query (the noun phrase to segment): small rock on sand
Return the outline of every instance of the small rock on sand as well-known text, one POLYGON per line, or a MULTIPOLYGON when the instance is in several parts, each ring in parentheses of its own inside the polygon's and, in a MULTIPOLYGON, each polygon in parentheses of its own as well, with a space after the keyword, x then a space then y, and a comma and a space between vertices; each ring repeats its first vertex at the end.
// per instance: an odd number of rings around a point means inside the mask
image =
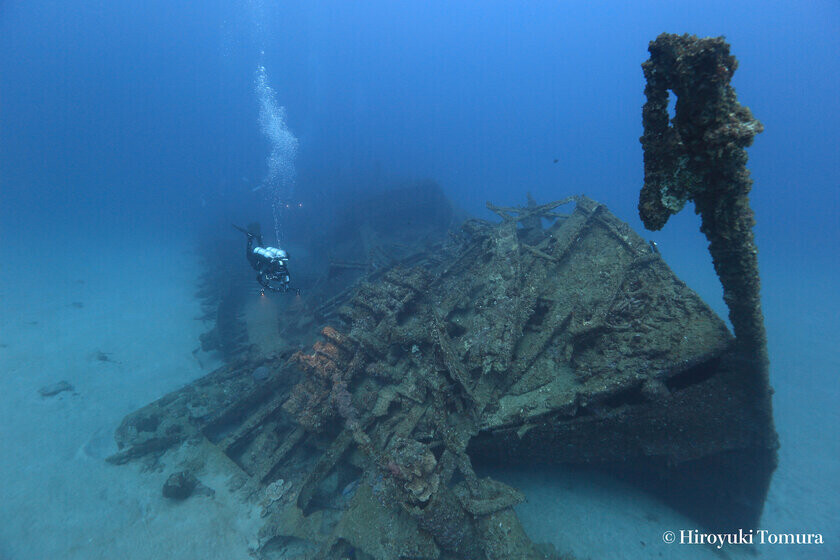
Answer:
POLYGON ((189 497, 197 487, 198 481, 194 475, 187 471, 180 471, 169 476, 162 488, 162 493, 164 497, 176 500, 183 500, 189 497))
POLYGON ((54 396, 64 391, 73 391, 75 387, 68 382, 63 380, 56 383, 44 386, 38 390, 39 394, 44 397, 49 397, 54 396))

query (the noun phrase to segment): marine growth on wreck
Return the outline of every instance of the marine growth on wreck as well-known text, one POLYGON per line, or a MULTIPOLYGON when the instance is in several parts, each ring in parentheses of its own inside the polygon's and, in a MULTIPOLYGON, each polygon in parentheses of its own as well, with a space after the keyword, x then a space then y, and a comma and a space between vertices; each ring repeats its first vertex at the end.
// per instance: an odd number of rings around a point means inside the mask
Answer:
MULTIPOLYGON (((648 489, 712 530, 756 527, 775 465, 777 441, 770 410, 763 336, 743 151, 761 127, 735 99, 729 80, 736 64, 723 40, 662 35, 650 45, 651 59, 643 65, 648 83, 644 111, 645 182, 639 208, 647 227, 658 228, 688 201, 695 201, 731 310, 735 332, 674 274, 655 249, 603 205, 582 195, 516 207, 486 206, 498 219, 455 221, 449 204, 434 184, 416 185, 413 192, 428 220, 389 222, 405 242, 396 243, 376 234, 377 211, 368 211, 365 238, 342 235, 349 248, 318 286, 293 304, 258 309, 218 272, 205 296, 216 323, 201 343, 225 353, 225 367, 127 416, 116 433, 120 451, 108 459, 116 464, 139 459, 151 465, 171 449, 199 442, 225 455, 245 480, 246 496, 261 509, 260 541, 254 553, 262 558, 453 559, 559 558, 549 546, 532 543, 513 510, 524 498, 518 489, 475 473, 479 463, 572 463, 645 478, 648 489), (675 120, 669 122, 666 107, 669 89, 678 97, 675 120)), ((370 208, 396 210, 388 204, 370 202, 370 208)), ((344 231, 360 230, 351 220, 344 231)))

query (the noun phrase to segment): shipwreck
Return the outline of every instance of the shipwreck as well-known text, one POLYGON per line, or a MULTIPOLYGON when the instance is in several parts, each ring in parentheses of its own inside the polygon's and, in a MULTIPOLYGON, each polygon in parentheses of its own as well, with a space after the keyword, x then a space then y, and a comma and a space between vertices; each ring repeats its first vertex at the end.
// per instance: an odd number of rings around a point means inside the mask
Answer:
POLYGON ((646 225, 658 227, 687 201, 696 202, 730 306, 735 333, 670 270, 656 249, 601 204, 581 195, 518 207, 487 206, 499 219, 458 221, 438 186, 428 182, 369 201, 372 210, 341 220, 342 259, 332 259, 298 299, 259 305, 227 268, 209 266, 203 293, 213 325, 201 343, 225 355, 224 367, 127 416, 116 433, 119 450, 109 462, 156 461, 171 449, 199 440, 231 459, 232 468, 247 479, 247 498, 261 508, 262 525, 257 555, 262 558, 453 559, 555 558, 552 549, 530 542, 513 508, 525 498, 516 488, 476 474, 476 465, 494 462, 565 463, 603 469, 638 482, 711 530, 757 527, 776 460, 778 442, 773 423, 749 211, 743 150, 761 126, 738 107, 728 83, 735 64, 723 40, 664 35, 652 43, 645 125, 646 182, 639 207, 646 225), (702 144, 701 125, 721 131, 723 148, 702 144), (669 89, 679 97, 674 123, 661 114, 669 89), (713 92, 689 86, 710 79, 715 78, 713 92), (713 119, 740 119, 728 126, 713 119), (382 203, 410 199, 414 204, 382 203))

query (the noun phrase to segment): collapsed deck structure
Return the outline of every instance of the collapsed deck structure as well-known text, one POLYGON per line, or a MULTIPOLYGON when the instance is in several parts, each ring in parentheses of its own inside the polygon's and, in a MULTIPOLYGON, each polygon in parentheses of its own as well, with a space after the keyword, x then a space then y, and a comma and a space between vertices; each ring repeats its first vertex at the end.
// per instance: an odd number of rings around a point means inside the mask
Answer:
POLYGON ((205 438, 234 461, 268 495, 261 538, 267 552, 295 540, 310 557, 339 557, 353 549, 359 558, 543 558, 519 526, 512 507, 524 498, 515 488, 474 474, 474 461, 560 462, 593 465, 644 475, 649 485, 709 526, 753 527, 758 521, 772 469, 776 437, 758 397, 769 388, 745 385, 739 375, 743 363, 731 352, 735 341, 720 318, 672 273, 656 251, 602 205, 582 196, 545 205, 492 209, 503 218, 500 224, 470 219, 447 242, 408 266, 397 263, 358 285, 312 348, 290 356, 264 355, 254 345, 222 369, 128 416, 116 434, 121 451, 110 460, 117 463, 164 451, 191 438, 205 438), (566 215, 556 209, 573 201, 575 209, 566 215), (267 367, 265 379, 252 372, 267 367))

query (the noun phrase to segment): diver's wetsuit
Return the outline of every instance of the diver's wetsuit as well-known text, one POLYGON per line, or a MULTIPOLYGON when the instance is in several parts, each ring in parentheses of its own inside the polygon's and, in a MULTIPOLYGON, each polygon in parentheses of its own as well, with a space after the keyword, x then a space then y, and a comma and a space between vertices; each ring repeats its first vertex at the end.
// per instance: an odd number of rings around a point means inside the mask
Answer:
POLYGON ((263 247, 263 241, 260 233, 245 232, 247 236, 246 251, 246 258, 253 269, 257 271, 256 279, 263 288, 278 292, 286 292, 289 287, 290 278, 286 264, 288 257, 285 251, 270 247, 263 247))

